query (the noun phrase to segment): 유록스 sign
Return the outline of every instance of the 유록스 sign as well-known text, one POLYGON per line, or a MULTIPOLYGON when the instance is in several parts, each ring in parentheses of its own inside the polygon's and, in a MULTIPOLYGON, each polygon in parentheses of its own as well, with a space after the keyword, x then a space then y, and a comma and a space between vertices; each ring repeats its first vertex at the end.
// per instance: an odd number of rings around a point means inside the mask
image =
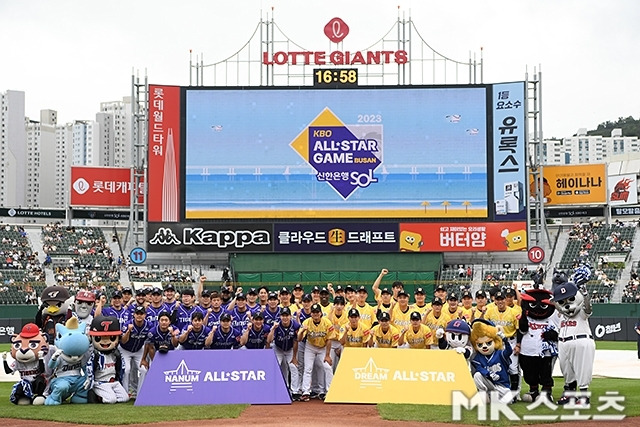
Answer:
POLYGON ((481 251, 522 251, 527 250, 527 231, 526 222, 516 222, 496 223, 492 222, 460 223, 400 223, 400 238, 399 247, 401 252, 451 252, 462 251, 466 252, 481 251))
POLYGON ((200 224, 166 223, 149 223, 147 249, 150 252, 269 252, 273 251, 273 224, 240 223, 200 224))
MULTIPOLYGON (((100 206, 129 207, 131 204, 131 170, 128 168, 71 166, 71 199, 70 204, 73 206, 100 206)), ((143 188, 138 188, 137 194, 141 203, 142 201, 143 188)))
MULTIPOLYGON (((362 65, 385 64, 393 63, 400 64, 406 64, 409 60, 409 56, 407 50, 363 51, 347 51, 337 50, 329 52, 323 51, 279 51, 272 53, 264 51, 262 61, 264 65, 296 65, 300 64, 309 65, 362 65)), ((349 33, 349 26, 341 19, 336 17, 330 20, 324 27, 324 33, 332 43, 341 43, 349 33)))
POLYGON ((329 224, 323 223, 296 223, 288 224, 274 223, 274 252, 398 252, 398 223, 347 223, 339 224, 333 223, 329 224))

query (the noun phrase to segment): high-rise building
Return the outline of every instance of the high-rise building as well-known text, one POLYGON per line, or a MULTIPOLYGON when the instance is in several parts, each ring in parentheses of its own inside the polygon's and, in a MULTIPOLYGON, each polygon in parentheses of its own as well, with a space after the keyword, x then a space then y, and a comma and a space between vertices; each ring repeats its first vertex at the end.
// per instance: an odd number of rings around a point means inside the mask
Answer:
POLYGON ((26 186, 27 138, 25 124, 25 92, 9 90, 0 94, 0 205, 8 207, 26 206, 26 186))
POLYGON ((27 157, 24 166, 26 170, 26 182, 25 201, 28 207, 54 207, 56 190, 55 185, 55 167, 56 137, 57 111, 51 110, 40 110, 40 121, 31 120, 25 117, 25 125, 27 137, 27 157))
MULTIPOLYGON (((113 158, 108 161, 105 160, 104 166, 121 167, 132 167, 131 150, 132 115, 131 113, 132 105, 131 96, 127 97, 123 97, 122 101, 104 102, 100 103, 100 113, 107 113, 112 115, 112 134, 107 136, 113 140, 112 147, 107 150, 105 146, 105 154, 108 153, 113 158)), ((107 135, 105 132, 105 139, 107 135)))
POLYGON ((68 206, 69 202, 70 172, 71 158, 73 139, 73 125, 69 123, 64 125, 60 125, 56 127, 56 136, 55 167, 55 189, 54 207, 59 208, 64 208, 68 206))
MULTIPOLYGON (((603 163, 608 161, 611 156, 627 153, 640 151, 640 145, 637 136, 623 136, 621 129, 613 129, 610 137, 606 137, 595 135, 587 135, 587 130, 583 128, 578 130, 577 134, 571 137, 567 137, 563 139, 564 152, 568 154, 565 158, 562 164, 591 163, 603 163)), ((548 161, 554 160, 548 157, 548 161)))

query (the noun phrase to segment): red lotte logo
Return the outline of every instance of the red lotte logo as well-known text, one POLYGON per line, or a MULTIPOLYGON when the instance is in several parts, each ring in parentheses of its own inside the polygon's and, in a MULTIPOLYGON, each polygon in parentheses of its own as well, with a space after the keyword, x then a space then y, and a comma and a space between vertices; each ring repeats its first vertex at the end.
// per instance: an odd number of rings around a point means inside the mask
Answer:
POLYGON ((349 33, 349 27, 341 18, 335 17, 326 24, 324 28, 324 34, 328 37, 330 41, 334 43, 338 43, 342 41, 349 33))

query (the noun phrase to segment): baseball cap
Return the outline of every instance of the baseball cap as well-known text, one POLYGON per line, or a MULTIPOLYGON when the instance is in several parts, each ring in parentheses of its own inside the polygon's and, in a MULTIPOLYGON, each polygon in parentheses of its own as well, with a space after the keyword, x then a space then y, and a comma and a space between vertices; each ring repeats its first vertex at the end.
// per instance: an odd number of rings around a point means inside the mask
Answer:
POLYGON ((137 314, 146 314, 146 310, 144 306, 143 305, 139 305, 135 307, 134 313, 137 314))
POLYGON ((151 294, 153 295, 155 294, 157 295, 161 295, 163 291, 162 290, 161 288, 155 287, 151 290, 151 294))
POLYGON ((457 302, 458 298, 457 295, 455 293, 451 293, 448 297, 448 300, 456 300, 457 302))
POLYGON ((355 291, 355 289, 350 285, 346 285, 344 289, 345 289, 345 292, 350 291, 355 291))
POLYGON ((124 294, 126 293, 131 294, 133 293, 131 288, 129 287, 125 287, 122 289, 122 293, 124 294))
POLYGON ((93 318, 89 331, 89 335, 94 336, 102 336, 121 335, 122 333, 119 321, 117 317, 109 316, 97 316, 93 318))
POLYGON ((345 305, 345 298, 341 296, 336 296, 333 301, 334 305, 337 304, 345 305))
POLYGON ((457 333, 461 334, 470 335, 471 330, 469 324, 465 321, 461 319, 453 319, 446 325, 445 330, 447 332, 457 333))
POLYGON ((272 292, 268 294, 268 299, 278 299, 278 295, 276 293, 272 292))
POLYGON ((211 295, 211 291, 207 289, 204 289, 201 294, 201 295, 202 298, 209 297, 210 299, 211 295))
POLYGON ((226 286, 222 286, 221 289, 221 293, 229 293, 231 292, 230 288, 226 286))
POLYGON ((419 287, 415 289, 414 294, 421 294, 426 295, 426 293, 422 287, 419 287))
POLYGON ((360 316, 359 311, 355 308, 351 308, 348 313, 348 317, 358 317, 360 316))
POLYGON ((381 294, 392 294, 392 292, 386 287, 381 290, 381 294))
POLYGON ((191 288, 187 288, 182 291, 182 295, 186 295, 195 296, 195 293, 193 289, 191 288))
POLYGON ((324 288, 321 288, 320 292, 321 294, 324 293, 328 294, 329 292, 327 288, 326 287, 322 287, 324 288))
POLYGON ((321 312, 322 310, 320 305, 318 304, 313 304, 311 307, 311 312, 321 312))
POLYGON ((281 316, 286 315, 291 315, 291 311, 289 307, 282 307, 280 311, 280 314, 281 316))
POLYGON ((511 288, 509 288, 505 290, 504 294, 508 297, 515 297, 516 295, 515 289, 511 288))
POLYGON ((297 283, 293 288, 293 290, 303 290, 303 286, 299 283, 297 283))
POLYGON ((415 311, 413 312, 412 312, 410 316, 410 320, 422 320, 422 317, 419 312, 415 311))
POLYGON ((221 321, 230 321, 231 319, 231 315, 227 313, 225 313, 221 315, 220 318, 221 321))
POLYGON ((502 291, 497 291, 494 296, 495 299, 505 299, 505 293, 502 291))
POLYGON ((443 305, 443 301, 439 298, 438 299, 437 297, 433 299, 432 304, 433 305, 443 305))
POLYGON ((572 282, 566 282, 556 286, 553 290, 553 301, 560 301, 565 300, 574 296, 577 294, 578 290, 577 286, 572 282))
POLYGON ((289 288, 283 287, 282 287, 279 292, 281 294, 288 294, 290 293, 288 289, 289 288))
POLYGON ((175 291, 175 287, 171 284, 168 284, 165 288, 164 290, 167 291, 175 291))
POLYGON ((386 321, 390 321, 390 314, 387 312, 382 312, 379 316, 378 320, 380 321, 378 322, 386 321))
POLYGON ((314 286, 312 289, 312 293, 319 292, 320 292, 320 287, 318 286, 314 286))
POLYGON ((24 338, 32 338, 40 334, 40 331, 36 324, 32 323, 28 323, 23 326, 23 327, 20 333, 20 336, 24 338))
POLYGON ((147 295, 146 294, 146 290, 145 288, 141 288, 136 290, 136 296, 142 295, 141 296, 147 295))
POLYGON ((253 287, 248 290, 247 295, 257 295, 257 291, 255 287, 254 289, 253 287))
POLYGON ((59 286, 47 286, 43 291, 41 297, 42 301, 50 301, 63 302, 67 300, 70 296, 68 291, 65 287, 59 286))
POLYGON ((302 301, 312 301, 313 298, 312 297, 310 294, 304 294, 302 298, 302 301))
POLYGON ((112 293, 112 298, 122 298, 123 296, 122 292, 118 290, 117 290, 112 293))
POLYGON ((236 300, 246 300, 246 297, 244 293, 239 293, 235 296, 236 300))
POLYGON ((256 312, 256 313, 252 315, 253 319, 264 319, 264 317, 261 311, 260 311, 256 312))
POLYGON ((363 292, 368 293, 368 291, 366 287, 364 286, 360 286, 357 291, 359 292, 363 292))
POLYGON ((469 297, 467 298, 472 298, 472 296, 471 292, 467 290, 462 293, 461 298, 464 298, 462 299, 469 297))
POLYGON ((334 290, 336 294, 337 293, 340 292, 344 292, 345 290, 341 285, 337 285, 334 290))
POLYGON ((409 297, 409 295, 404 289, 403 287, 399 292, 398 291, 397 297, 404 296, 409 297))
POLYGON ((444 286, 445 285, 440 284, 436 286, 435 291, 444 291, 446 290, 444 286))
POLYGON ((478 297, 483 298, 487 298, 487 296, 485 292, 481 290, 480 290, 476 292, 475 297, 478 298, 478 297))
POLYGON ((75 298, 77 301, 94 302, 95 302, 96 298, 95 294, 89 291, 85 290, 81 290, 76 294, 75 298))

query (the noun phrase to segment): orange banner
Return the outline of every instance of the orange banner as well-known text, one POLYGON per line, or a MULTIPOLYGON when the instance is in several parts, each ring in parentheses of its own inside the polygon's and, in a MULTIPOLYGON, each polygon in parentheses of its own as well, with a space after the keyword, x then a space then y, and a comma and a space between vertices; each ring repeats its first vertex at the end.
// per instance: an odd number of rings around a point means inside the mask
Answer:
MULTIPOLYGON (((605 204, 607 199, 606 170, 605 164, 582 164, 578 165, 543 166, 543 191, 545 199, 545 205, 549 206, 554 205, 572 205, 595 204, 605 204)), ((531 197, 535 196, 535 183, 532 175, 529 177, 531 197)))

